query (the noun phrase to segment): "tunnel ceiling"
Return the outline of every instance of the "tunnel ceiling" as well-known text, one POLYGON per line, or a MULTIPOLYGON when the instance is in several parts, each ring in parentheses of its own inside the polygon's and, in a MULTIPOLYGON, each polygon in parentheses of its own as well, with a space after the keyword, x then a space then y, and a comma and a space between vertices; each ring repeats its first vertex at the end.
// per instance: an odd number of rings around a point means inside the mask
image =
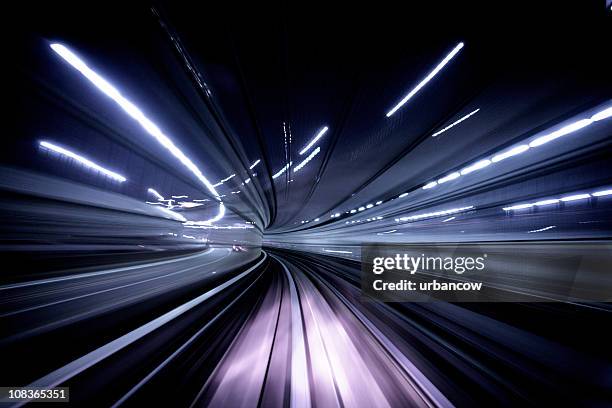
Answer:
MULTIPOLYGON (((356 5, 335 10, 314 4, 262 8, 236 16, 230 8, 214 8, 204 2, 187 6, 171 2, 151 5, 72 5, 81 12, 65 13, 64 6, 38 5, 45 9, 26 19, 17 43, 18 77, 24 91, 17 99, 30 117, 9 139, 28 161, 27 166, 50 169, 44 157, 32 162, 32 142, 43 135, 103 155, 107 165, 133 175, 125 185, 106 188, 144 200, 151 185, 163 191, 208 197, 211 213, 216 205, 209 192, 189 171, 175 162, 135 123, 49 50, 49 44, 60 43, 69 47, 145 112, 197 164, 211 184, 225 181, 216 188, 228 208, 272 234, 314 228, 369 202, 386 201, 437 176, 562 121, 605 101, 609 95, 608 62, 603 49, 609 46, 609 22, 588 5, 579 10, 546 5, 513 7, 510 3, 502 15, 486 6, 432 3, 431 7, 397 6, 397 13, 385 13, 384 18, 356 5), (404 105, 388 116, 391 109, 428 77, 437 67, 441 68, 404 105), (578 20, 588 16, 593 24, 583 29, 575 29, 578 20), (95 12, 95 19, 73 17, 95 12), (538 22, 553 20, 544 31, 538 22), (306 149, 318 134, 320 138, 306 149)), ((5 160, 20 165, 18 154, 5 160)))

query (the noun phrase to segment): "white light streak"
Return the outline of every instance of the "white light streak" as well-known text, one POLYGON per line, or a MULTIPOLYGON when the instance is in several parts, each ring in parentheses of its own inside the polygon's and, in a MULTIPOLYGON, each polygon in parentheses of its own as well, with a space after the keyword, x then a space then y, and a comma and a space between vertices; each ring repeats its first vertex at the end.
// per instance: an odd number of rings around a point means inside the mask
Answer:
POLYGON ((526 204, 521 204, 503 208, 504 211, 519 210, 524 209, 531 208, 535 205, 530 203, 524 203, 526 204))
POLYGON ((164 197, 158 192, 154 189, 152 188, 148 188, 148 192, 153 195, 159 200, 164 200, 164 197))
POLYGON ((231 174, 231 175, 221 180, 221 183, 225 183, 225 182, 230 180, 231 178, 235 177, 235 174, 231 174))
POLYGON ((589 194, 574 194, 576 195, 565 196, 567 197, 562 197, 560 200, 564 202, 576 201, 579 200, 588 199, 592 196, 589 194))
POLYGON ((463 48, 464 44, 465 43, 461 42, 429 73, 416 87, 415 87, 396 105, 385 115, 388 117, 390 117, 406 103, 424 87, 434 76, 438 74, 451 59, 463 48))
POLYGON ((531 147, 537 147, 549 142, 558 138, 574 132, 583 128, 593 123, 593 119, 583 119, 563 127, 546 135, 538 137, 528 144, 531 147))
POLYGON ((453 216, 453 217, 448 218, 442 221, 444 223, 455 219, 456 217, 453 216))
POLYGON ((458 120, 438 131, 433 134, 432 137, 435 137, 441 134, 455 126, 467 119, 478 112, 481 109, 479 108, 475 110, 464 116, 458 120))
POLYGON ((557 226, 550 226, 546 227, 539 229, 528 231, 528 233, 535 233, 544 231, 552 229, 556 227, 557 226))
POLYGON ((453 172, 437 180, 438 185, 439 184, 442 184, 449 181, 459 178, 461 174, 458 172, 453 172))
POLYGON ((378 200, 375 204, 375 205, 379 205, 383 203, 383 202, 381 199, 379 202, 378 200))
POLYGON ((333 253, 346 254, 352 254, 352 252, 351 251, 333 250, 324 249, 325 252, 333 253))
POLYGON ((260 159, 256 160, 249 168, 249 169, 253 169, 256 165, 260 163, 260 159))
POLYGON ((557 199, 545 199, 547 200, 542 200, 534 203, 533 205, 538 206, 544 206, 551 205, 559 203, 559 200, 557 199))
POLYGON ((325 126, 319 132, 299 153, 301 155, 305 154, 327 131, 329 127, 325 126))
POLYGON ((293 169, 294 173, 298 171, 302 168, 320 152, 320 147, 317 147, 306 159, 299 164, 293 169))
POLYGON ((430 189, 437 186, 438 183, 436 181, 432 181, 423 186, 422 189, 430 189))
POLYGON ((372 204, 367 204, 366 207, 368 209, 372 208, 374 205, 372 204))
POLYGON ((172 195, 171 197, 176 199, 183 198, 188 198, 188 196, 186 195, 172 195))
POLYGON ((520 145, 510 149, 502 153, 493 156, 491 160, 494 164, 505 159, 522 153, 526 151, 530 148, 529 145, 525 144, 524 145, 520 145))
POLYGON ((290 163, 286 165, 271 177, 274 179, 275 179, 279 177, 288 170, 291 165, 292 165, 292 160, 290 163))
POLYGON ((397 197, 399 198, 402 198, 407 196, 407 195, 410 193, 406 192, 401 194, 397 197))
POLYGON ((593 115, 591 118, 592 121, 598 121, 606 119, 612 116, 612 107, 609 107, 593 115))
POLYGON ((195 208, 203 205, 204 204, 193 202, 178 202, 179 206, 183 208, 195 208))
POLYGON ((536 206, 545 206, 555 204, 562 202, 569 202, 590 199, 588 198, 610 195, 612 195, 612 190, 599 190, 601 191, 596 191, 590 194, 588 193, 576 193, 565 196, 559 199, 555 198, 540 200, 536 202, 532 203, 528 203, 506 207, 501 208, 505 211, 515 210, 529 208, 536 206))
POLYGON ((612 195, 612 189, 608 189, 610 190, 605 190, 599 191, 592 193, 592 196, 597 197, 612 195))
POLYGON ((56 145, 46 141, 40 141, 40 146, 61 154, 74 160, 86 166, 87 167, 95 170, 114 180, 121 182, 125 182, 126 178, 123 176, 110 170, 106 169, 101 166, 82 156, 69 150, 56 145))
POLYGON ((222 218, 225 212, 225 209, 219 195, 212 184, 208 180, 197 166, 175 145, 173 141, 160 130, 158 126, 145 116, 143 112, 136 106, 122 95, 118 90, 102 77, 90 68, 77 56, 70 50, 62 44, 56 43, 49 45, 56 53, 77 70, 95 86, 118 104, 126 113, 140 124, 146 132, 154 138, 187 168, 211 193, 219 202, 219 214, 211 220, 218 220, 222 218))
POLYGON ((460 171, 461 175, 465 175, 488 166, 491 164, 491 160, 485 159, 477 162, 465 168, 460 171))
POLYGON ((439 211, 421 214, 413 216, 399 218, 399 221, 413 221, 420 220, 426 218, 430 218, 448 215, 473 209, 475 206, 468 206, 446 210, 439 211))

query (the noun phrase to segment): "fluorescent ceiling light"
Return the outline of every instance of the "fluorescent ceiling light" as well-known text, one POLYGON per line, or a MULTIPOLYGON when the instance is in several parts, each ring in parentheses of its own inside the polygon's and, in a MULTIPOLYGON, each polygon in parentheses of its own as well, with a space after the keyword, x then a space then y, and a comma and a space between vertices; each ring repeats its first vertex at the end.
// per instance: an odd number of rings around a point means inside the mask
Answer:
POLYGON ((517 210, 530 208, 534 206, 534 204, 528 203, 524 204, 521 204, 503 208, 504 211, 517 210))
POLYGON ((292 160, 290 163, 286 165, 271 177, 274 179, 275 179, 279 177, 286 171, 287 171, 292 164, 292 160))
POLYGON ((305 154, 327 131, 329 127, 325 126, 319 132, 299 153, 301 155, 305 154))
POLYGON ((547 199, 545 200, 539 201, 534 203, 535 206, 543 206, 555 204, 559 203, 559 200, 557 199, 547 199))
POLYGON ((396 105, 386 114, 387 118, 391 116, 398 110, 423 88, 434 76, 438 74, 451 59, 462 49, 465 43, 461 42, 429 73, 416 87, 415 87, 396 105))
POLYGON ((108 177, 120 182, 125 182, 126 178, 119 174, 105 168, 80 155, 69 150, 56 145, 46 141, 40 141, 40 146, 61 154, 74 160, 84 165, 89 168, 93 169, 107 176, 108 177))
POLYGON ((612 189, 608 189, 610 190, 603 190, 592 193, 592 196, 597 197, 603 196, 612 195, 612 189))
POLYGON ((598 121, 606 119, 612 116, 612 107, 609 107, 593 115, 591 118, 592 121, 598 121))
POLYGON ((510 149, 502 153, 496 155, 492 157, 491 161, 494 163, 501 161, 505 159, 522 153, 526 151, 531 147, 525 143, 524 145, 520 145, 510 149))
POLYGON ((558 138, 574 132, 583 128, 593 123, 593 119, 583 119, 563 127, 546 135, 538 137, 528 144, 531 147, 537 147, 549 142, 558 138))
POLYGON ((480 109, 478 108, 454 122, 442 129, 432 134, 432 137, 435 137, 441 134, 455 126, 467 119, 478 112, 480 109))
POLYGON ((491 164, 491 160, 485 159, 477 162, 461 170, 461 175, 465 175, 477 170, 484 168, 491 164))
POLYGON ((324 249, 325 252, 333 253, 346 254, 351 254, 353 253, 349 251, 333 250, 324 249))
POLYGON ((260 159, 256 160, 249 168, 249 169, 253 169, 256 165, 260 163, 260 159))
POLYGON ((550 226, 546 227, 530 231, 527 232, 529 233, 535 233, 544 231, 552 229, 556 227, 557 226, 550 226))
POLYGON ((302 168, 320 152, 320 147, 317 147, 308 157, 294 168, 294 173, 298 171, 302 168))
POLYGON ((421 214, 413 216, 403 217, 399 218, 399 221, 413 221, 422 219, 435 217, 447 215, 473 209, 475 206, 465 206, 467 207, 454 208, 452 209, 433 212, 421 214))
POLYGON ((118 90, 102 77, 90 68, 77 56, 70 50, 62 44, 55 43, 50 45, 51 49, 54 51, 74 68, 76 69, 101 91, 116 102, 126 113, 140 124, 146 132, 154 138, 187 168, 210 192, 220 203, 218 215, 210 221, 217 220, 222 218, 225 210, 219 195, 213 186, 203 174, 199 168, 175 145, 173 141, 160 130, 158 126, 145 116, 143 112, 136 106, 122 95, 118 90))
POLYGON ((437 180, 438 185, 439 184, 442 184, 449 181, 456 179, 460 177, 460 173, 458 172, 453 172, 437 180))
POLYGON ((576 195, 565 196, 567 197, 562 197, 560 200, 564 202, 576 201, 577 200, 587 199, 591 197, 590 194, 574 194, 576 195))
POLYGON ((159 200, 164 200, 164 197, 158 192, 154 189, 152 188, 148 188, 148 192, 153 195, 159 200))
POLYGON ((429 189, 434 187, 437 186, 438 183, 435 181, 433 181, 428 183, 421 188, 425 189, 429 189))

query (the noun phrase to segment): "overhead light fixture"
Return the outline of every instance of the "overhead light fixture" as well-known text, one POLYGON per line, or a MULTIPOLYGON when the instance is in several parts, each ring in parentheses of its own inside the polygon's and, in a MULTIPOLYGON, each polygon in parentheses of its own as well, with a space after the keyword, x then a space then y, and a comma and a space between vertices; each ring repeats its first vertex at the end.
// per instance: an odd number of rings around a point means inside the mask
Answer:
POLYGON ((474 206, 468 206, 464 207, 456 208, 451 209, 421 214, 413 216, 403 217, 399 218, 399 221, 412 221, 419 220, 427 218, 431 218, 453 214, 469 210, 474 209, 474 206))
POLYGON ((546 231, 552 229, 556 227, 557 226, 550 226, 546 227, 534 230, 528 231, 528 233, 534 233, 546 231))
POLYGON ((530 203, 524 203, 526 204, 522 204, 506 207, 503 208, 504 211, 519 210, 524 209, 531 208, 535 205, 530 203))
POLYGON ((317 155, 320 151, 320 147, 317 147, 308 157, 294 168, 294 173, 298 171, 302 168, 317 155))
POLYGON ((593 115, 591 118, 594 121, 598 121, 606 119, 612 116, 612 107, 609 107, 593 115))
POLYGON ((589 118, 590 119, 583 119, 563 127, 557 130, 543 136, 538 137, 529 143, 529 147, 537 147, 561 137, 574 132, 583 128, 593 123, 593 120, 589 118))
POLYGON ((505 211, 518 210, 537 206, 541 207, 560 203, 561 202, 570 202, 589 199, 589 198, 603 196, 612 195, 612 189, 596 191, 592 193, 576 193, 564 196, 559 199, 555 198, 540 200, 536 202, 532 203, 528 203, 510 206, 501 208, 505 211))
POLYGON ((119 105, 126 113, 140 124, 146 132, 154 138, 187 168, 210 192, 219 202, 219 211, 217 216, 210 220, 212 222, 221 219, 225 213, 225 209, 219 195, 213 186, 203 174, 193 161, 186 156, 174 143, 171 139, 162 132, 157 125, 147 118, 139 108, 126 98, 112 85, 105 79, 93 70, 73 52, 63 45, 58 43, 52 43, 50 48, 77 70, 95 86, 119 105))
POLYGON ((453 172, 437 180, 438 185, 439 184, 442 184, 449 181, 459 178, 461 174, 458 172, 453 172))
POLYGON ((612 189, 607 189, 609 190, 603 190, 592 193, 592 196, 597 197, 612 195, 612 189))
POLYGON ((512 148, 506 151, 499 154, 495 155, 490 159, 494 163, 501 161, 505 159, 522 153, 526 151, 531 147, 527 144, 523 144, 512 148))
POLYGON ((256 165, 260 163, 260 159, 256 160, 249 168, 249 169, 253 169, 256 165))
POLYGON ((433 182, 430 182, 423 186, 422 189, 430 189, 436 186, 437 186, 438 183, 435 181, 431 181, 433 182))
POLYGON ((453 57, 463 48, 464 44, 465 43, 461 42, 429 73, 417 86, 416 86, 396 105, 386 114, 387 118, 391 116, 405 104, 425 86, 432 78, 436 76, 453 57))
POLYGON ((299 153, 301 155, 305 154, 327 131, 329 127, 325 126, 318 133, 299 153))
POLYGON ((123 176, 105 168, 82 156, 76 153, 64 148, 49 142, 45 141, 40 141, 39 144, 43 147, 70 158, 80 163, 89 168, 97 171, 114 180, 121 182, 125 182, 127 179, 123 176))
POLYGON ((275 179, 279 177, 286 171, 287 171, 292 164, 292 162, 290 162, 281 169, 271 177, 274 179, 275 179))
POLYGON ((567 197, 562 197, 560 200, 564 202, 569 202, 579 200, 588 199, 592 196, 589 194, 574 194, 576 195, 565 196, 567 197))
POLYGON ((559 203, 559 200, 557 199, 548 199, 540 201, 534 203, 535 206, 545 206, 559 203))
POLYGON ((459 124, 478 112, 481 108, 478 108, 454 122, 442 129, 432 134, 432 137, 435 137, 445 132, 455 126, 459 124))
POLYGON ((152 188, 148 188, 148 192, 153 195, 159 200, 164 200, 164 197, 158 192, 154 189, 152 188))
POLYGON ((477 162, 465 168, 460 171, 461 175, 465 175, 488 166, 491 164, 491 160, 485 159, 477 162))

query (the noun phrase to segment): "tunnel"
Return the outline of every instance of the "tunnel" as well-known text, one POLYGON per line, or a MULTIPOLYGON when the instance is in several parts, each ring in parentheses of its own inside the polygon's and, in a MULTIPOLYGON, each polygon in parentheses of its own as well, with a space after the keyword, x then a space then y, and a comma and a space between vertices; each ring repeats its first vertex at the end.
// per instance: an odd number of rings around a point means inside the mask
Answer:
POLYGON ((159 1, 14 3, 5 7, 4 66, 7 70, 3 109, 9 122, 0 151, 0 252, 4 261, 0 281, 0 405, 16 407, 41 403, 89 407, 149 406, 156 407, 612 407, 612 70, 610 1, 473 2, 335 3, 330 2, 228 3, 159 1))

